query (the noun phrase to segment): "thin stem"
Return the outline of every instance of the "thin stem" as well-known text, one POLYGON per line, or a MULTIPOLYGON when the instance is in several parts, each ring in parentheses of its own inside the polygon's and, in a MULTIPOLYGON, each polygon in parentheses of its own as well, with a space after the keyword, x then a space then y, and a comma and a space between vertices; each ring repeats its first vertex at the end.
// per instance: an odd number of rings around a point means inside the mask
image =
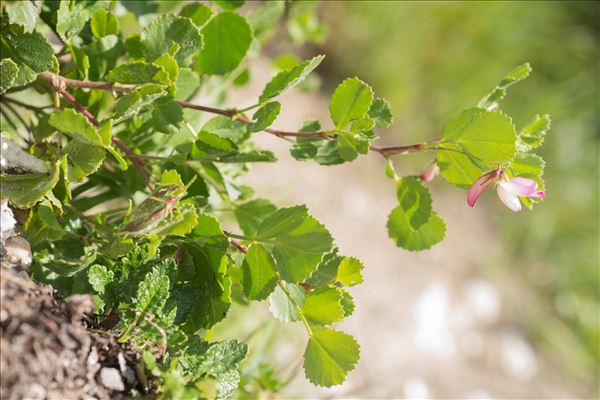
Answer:
POLYGON ((91 123, 97 127, 99 123, 95 117, 82 105, 77 101, 73 95, 66 91, 66 89, 62 89, 58 91, 75 109, 86 117, 91 123))
POLYGON ((2 108, 0 108, 0 112, 4 117, 6 121, 14 130, 14 131, 18 133, 19 131, 16 125, 11 119, 6 111, 2 108))
POLYGON ((309 325, 307 320, 303 313, 301 308, 298 306, 285 286, 281 280, 278 280, 277 284, 282 290, 286 295, 295 308, 309 335, 310 336, 312 336, 312 330, 309 325))
MULTIPOLYGON (((60 91, 61 85, 66 86, 107 90, 115 90, 125 92, 133 90, 136 85, 127 85, 105 82, 92 82, 76 80, 62 77, 47 71, 41 74, 54 86, 56 90, 60 91)), ((182 107, 229 117, 235 119, 245 124, 252 124, 254 121, 242 115, 241 112, 246 111, 255 107, 259 104, 248 107, 241 110, 231 109, 223 109, 196 104, 185 101, 176 101, 182 107)), ((438 139, 432 141, 410 145, 385 147, 374 145, 370 146, 371 151, 379 153, 386 158, 392 155, 433 149, 428 145, 436 143, 440 140, 438 139)), ((335 138, 328 131, 308 132, 288 131, 271 128, 267 128, 263 131, 282 138, 288 137, 327 138, 335 138)))

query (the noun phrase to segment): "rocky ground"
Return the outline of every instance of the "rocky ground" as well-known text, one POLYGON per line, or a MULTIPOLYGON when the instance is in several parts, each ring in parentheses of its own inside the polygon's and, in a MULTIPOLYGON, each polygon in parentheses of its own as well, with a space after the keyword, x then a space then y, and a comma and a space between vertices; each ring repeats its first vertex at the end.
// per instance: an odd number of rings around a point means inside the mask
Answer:
POLYGON ((141 363, 138 351, 127 344, 120 344, 110 332, 91 328, 88 316, 94 308, 90 296, 76 295, 64 301, 56 298, 51 286, 32 283, 25 272, 17 269, 3 258, 0 271, 0 385, 1 399, 117 399, 148 392, 148 388, 140 368, 141 363))

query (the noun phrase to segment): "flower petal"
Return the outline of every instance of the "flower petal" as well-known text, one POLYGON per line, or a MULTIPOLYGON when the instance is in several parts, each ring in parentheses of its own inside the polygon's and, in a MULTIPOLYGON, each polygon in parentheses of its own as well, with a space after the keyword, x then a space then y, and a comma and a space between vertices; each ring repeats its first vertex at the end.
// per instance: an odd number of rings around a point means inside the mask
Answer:
POLYGON ((483 191, 496 179, 496 175, 488 173, 478 178, 473 184, 468 191, 467 196, 467 202, 470 207, 473 207, 483 191))
POLYGON ((514 177, 509 182, 505 182, 505 189, 514 194, 520 196, 524 196, 529 197, 533 195, 536 191, 537 187, 537 183, 533 180, 521 177, 514 177))
POLYGON ((517 212, 521 211, 522 206, 518 196, 511 191, 506 188, 511 184, 503 181, 500 181, 497 186, 497 192, 498 196, 503 203, 506 206, 513 211, 517 212))

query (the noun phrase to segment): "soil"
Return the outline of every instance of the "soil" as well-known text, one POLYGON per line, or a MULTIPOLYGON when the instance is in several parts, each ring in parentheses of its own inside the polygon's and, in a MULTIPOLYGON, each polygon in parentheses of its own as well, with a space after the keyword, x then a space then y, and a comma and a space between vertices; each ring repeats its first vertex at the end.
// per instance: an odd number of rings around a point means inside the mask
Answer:
POLYGON ((111 332, 91 328, 88 316, 93 310, 92 297, 85 295, 74 295, 64 301, 56 297, 51 286, 32 282, 24 271, 20 271, 3 260, 0 264, 0 398, 5 399, 118 399, 149 392, 142 370, 139 351, 131 345, 118 343, 117 339, 111 332))

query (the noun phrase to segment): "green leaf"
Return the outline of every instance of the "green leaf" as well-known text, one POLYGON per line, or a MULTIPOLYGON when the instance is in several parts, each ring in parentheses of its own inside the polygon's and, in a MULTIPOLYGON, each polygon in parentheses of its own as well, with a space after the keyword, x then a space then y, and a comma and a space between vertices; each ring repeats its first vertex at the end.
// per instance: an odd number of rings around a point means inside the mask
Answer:
POLYGON ((144 279, 139 285, 137 290, 135 299, 132 302, 136 309, 147 312, 151 314, 156 314, 164 306, 169 295, 170 280, 166 270, 175 262, 172 260, 165 260, 163 263, 153 267, 151 272, 145 275, 144 279))
POLYGON ((551 121, 548 114, 542 116, 536 115, 536 117, 531 121, 518 133, 517 148, 521 152, 526 152, 538 147, 543 143, 546 133, 550 129, 551 121))
POLYGON ((134 236, 139 236, 147 234, 157 227, 167 216, 171 206, 166 205, 172 204, 173 200, 181 196, 182 188, 178 185, 167 185, 156 190, 141 203, 131 211, 124 222, 122 231, 134 236))
POLYGON ((2 59, 0 62, 0 93, 5 93, 9 89, 13 87, 16 80, 19 74, 19 69, 17 65, 10 59, 2 59))
POLYGON ((350 122, 365 116, 369 110, 373 99, 373 91, 369 86, 357 78, 350 78, 343 81, 336 89, 331 98, 329 107, 331 118, 338 129, 345 129, 350 122))
POLYGON ((337 271, 336 280, 340 283, 345 286, 353 286, 359 284, 363 282, 363 278, 361 272, 364 267, 361 261, 353 257, 345 257, 340 263, 337 271))
MULTIPOLYGON (((345 161, 340 155, 338 149, 338 141, 315 137, 298 137, 290 150, 291 155, 297 160, 302 161, 312 159, 316 162, 322 165, 333 165, 342 163, 345 161)), ((306 120, 299 131, 302 132, 318 132, 321 128, 320 123, 316 120, 306 120)))
POLYGON ((306 297, 306 293, 302 287, 291 283, 283 282, 282 285, 284 285, 290 296, 289 298, 280 286, 276 286, 274 291, 269 296, 270 307, 269 308, 274 317, 283 322, 287 323, 301 320, 297 309, 301 309, 304 303, 306 297))
POLYGON ((108 284, 113 281, 114 277, 114 272, 107 269, 104 265, 95 264, 90 267, 87 273, 89 282, 92 287, 99 295, 103 295, 105 293, 105 289, 108 284))
POLYGON ((339 154, 344 161, 352 161, 357 158, 359 154, 364 154, 368 153, 369 145, 369 140, 365 138, 360 135, 342 131, 337 133, 337 146, 339 154))
POLYGON ((49 69, 53 63, 54 59, 54 52, 44 35, 36 31, 29 33, 16 32, 12 27, 3 27, 0 33, 0 53, 2 57, 11 59, 18 66, 18 74, 13 83, 13 86, 22 86, 35 80, 38 74, 49 69))
POLYGON ((29 208, 39 201, 42 200, 47 193, 52 190, 58 181, 59 175, 59 169, 56 165, 52 167, 49 173, 36 173, 13 175, 0 174, 0 181, 2 188, 2 195, 9 199, 12 204, 19 208, 29 208))
POLYGON ((506 88, 528 77, 531 71, 531 67, 528 62, 517 67, 501 80, 496 87, 478 103, 478 108, 487 108, 496 102, 502 99, 506 94, 506 88))
POLYGON ((269 215, 276 211, 277 207, 267 200, 261 199, 258 199, 236 206, 235 211, 235 216, 241 229, 247 236, 255 236, 261 222, 269 215))
POLYGON ((238 148, 234 142, 230 140, 205 131, 200 131, 192 149, 191 157, 196 160, 211 159, 216 160, 221 156, 233 154, 237 152, 238 148))
POLYGON ((168 134, 176 134, 183 126, 184 121, 183 116, 183 109, 177 102, 170 100, 165 102, 161 102, 157 105, 155 107, 152 113, 152 119, 155 129, 160 132, 168 134))
POLYGON ((202 36, 196 27, 190 19, 176 16, 171 14, 167 14, 154 19, 149 25, 145 27, 140 36, 141 43, 145 57, 150 61, 154 61, 162 55, 169 52, 173 43, 176 43, 181 47, 175 56, 177 63, 181 66, 186 66, 190 64, 190 58, 202 48, 202 36))
POLYGON ((426 188, 418 177, 406 177, 396 181, 397 189, 397 196, 400 208, 402 209, 412 229, 417 230, 423 225, 429 221, 432 211, 432 200, 428 189, 426 188))
POLYGON ((326 254, 316 270, 305 282, 313 286, 325 286, 336 283, 336 281, 338 270, 340 264, 344 258, 337 254, 337 249, 333 249, 335 250, 327 254, 326 254))
POLYGON ((230 118, 223 116, 217 116, 206 122, 202 128, 202 130, 218 136, 224 138, 228 139, 238 144, 244 141, 248 138, 249 134, 247 130, 247 126, 243 123, 237 120, 233 120, 230 118))
POLYGON ((341 292, 342 296, 341 303, 344 314, 344 318, 346 318, 352 315, 354 311, 355 307, 354 299, 352 297, 348 292, 342 289, 337 289, 341 292))
POLYGON ((313 333, 310 338, 304 356, 304 368, 306 377, 313 385, 328 387, 343 383, 348 373, 354 369, 360 357, 360 347, 354 338, 348 334, 330 329, 325 329, 313 333))
POLYGON ((208 214, 200 213, 198 217, 198 222, 193 232, 192 236, 195 243, 200 244, 204 246, 211 247, 221 250, 226 250, 229 246, 229 242, 223 231, 219 222, 216 218, 208 214))
POLYGON ((228 10, 233 10, 242 6, 246 2, 243 0, 213 0, 214 3, 218 5, 223 9, 228 10))
POLYGON ((101 147, 77 140, 73 140, 62 150, 67 156, 67 178, 69 182, 81 182, 89 175, 97 171, 101 166, 106 154, 103 148, 101 147))
POLYGON ((263 162, 273 162, 278 161, 274 153, 270 151, 266 150, 252 150, 249 151, 220 156, 218 162, 223 163, 240 163, 263 162))
POLYGON ((422 225, 416 230, 411 227, 409 217, 401 206, 397 206, 389 216, 387 226, 389 235, 395 242, 399 246, 409 251, 429 249, 435 244, 439 242, 444 238, 446 229, 444 221, 434 212, 432 212, 428 222, 422 225))
MULTIPOLYGON (((537 182, 539 190, 545 190, 545 184, 542 176, 544 171, 545 163, 543 159, 536 154, 528 153, 518 153, 511 163, 507 170, 508 173, 511 178, 518 176, 531 179, 537 182)), ((539 198, 534 198, 520 197, 521 202, 530 209, 532 209, 534 204, 542 200, 539 198)))
POLYGON ((314 272, 326 252, 331 248, 333 240, 326 228, 313 217, 309 215, 306 207, 304 205, 280 209, 267 217, 261 224, 257 232, 256 241, 273 244, 273 255, 277 262, 278 269, 283 279, 290 282, 302 282, 314 272))
POLYGON ((90 17, 89 11, 86 7, 86 3, 80 2, 70 1, 61 1, 56 16, 57 19, 56 24, 56 31, 62 40, 66 42, 70 42, 71 38, 78 34, 84 28, 86 23, 90 17))
POLYGON ((381 98, 376 98, 372 103, 368 112, 369 117, 375 121, 375 125, 379 128, 387 128, 393 123, 393 118, 389 104, 385 99, 381 98))
POLYGON ((268 297, 270 293, 274 290, 277 283, 277 273, 275 261, 267 250, 259 244, 255 244, 249 247, 242 266, 243 270, 243 280, 244 292, 249 300, 262 300, 268 297))
POLYGON ((158 66, 144 62, 136 62, 117 66, 116 68, 109 72, 105 79, 109 82, 116 82, 128 84, 140 84, 157 82, 160 83, 165 83, 158 79, 161 79, 160 72, 164 74, 164 70, 158 66))
POLYGON ((115 106, 112 114, 108 118, 113 118, 113 124, 120 122, 138 114, 147 106, 166 94, 161 85, 155 84, 147 84, 140 87, 131 93, 120 98, 115 106))
POLYGON ((200 85, 200 80, 198 76, 191 69, 187 68, 180 68, 176 83, 175 82, 176 89, 175 100, 187 100, 190 96, 194 94, 200 85))
POLYGON ((258 132, 263 130, 269 127, 275 120, 280 112, 281 104, 275 101, 264 104, 261 108, 259 108, 253 116, 254 122, 247 127, 252 132, 258 132))
POLYGON ((68 135, 74 139, 81 142, 98 146, 103 146, 102 140, 95 126, 84 116, 73 109, 64 109, 50 115, 49 124, 58 130, 68 135))
POLYGON ((36 23, 38 17, 39 11, 35 3, 28 0, 19 0, 21 1, 5 2, 3 5, 8 17, 9 24, 15 24, 23 26, 25 32, 30 32, 35 29, 36 23))
POLYGON ((95 37, 100 38, 110 35, 118 35, 119 31, 119 23, 115 15, 108 11, 102 8, 98 8, 93 14, 90 23, 90 28, 92 32, 95 37))
POLYGON ((294 87, 300 83, 321 63, 325 56, 323 55, 319 55, 303 62, 285 71, 279 73, 267 84, 259 98, 261 103, 266 101, 271 98, 281 95, 294 87))
POLYGON ((450 183, 462 188, 469 188, 475 181, 479 177, 488 170, 482 168, 471 159, 463 153, 459 146, 455 146, 445 150, 438 151, 436 158, 436 162, 440 169, 441 175, 450 183))
MULTIPOLYGON (((43 199, 34 210, 33 209, 28 220, 25 225, 25 231, 23 235, 28 241, 32 248, 36 248, 39 244, 56 241, 62 239, 65 234, 65 231, 56 217, 53 206, 50 201, 43 199)), ((52 192, 48 192, 48 196, 52 196, 52 192)))
POLYGON ((278 23, 277 23, 285 11, 285 1, 281 0, 274 0, 262 3, 248 15, 248 19, 252 27, 255 38, 264 44, 272 35, 278 27, 278 23))
POLYGON ((515 153, 516 132, 510 118, 498 111, 490 112, 482 109, 474 108, 462 112, 451 120, 444 126, 441 143, 457 144, 469 155, 486 164, 490 165, 503 163, 513 158, 515 153))
POLYGON ((250 46, 252 39, 252 34, 250 26, 245 18, 233 12, 221 12, 215 16, 206 24, 202 30, 202 34, 204 37, 205 45, 199 55, 199 64, 201 72, 211 75, 223 75, 234 70, 238 66, 245 56, 250 46))
POLYGON ((186 17, 190 18, 197 27, 202 27, 210 18, 213 14, 213 10, 209 7, 203 4, 197 3, 189 3, 184 6, 181 10, 179 14, 182 17, 186 17))
POLYGON ((344 317, 344 311, 341 303, 343 295, 338 288, 318 288, 311 292, 307 295, 302 308, 303 315, 312 323, 325 326, 342 320, 344 317))

